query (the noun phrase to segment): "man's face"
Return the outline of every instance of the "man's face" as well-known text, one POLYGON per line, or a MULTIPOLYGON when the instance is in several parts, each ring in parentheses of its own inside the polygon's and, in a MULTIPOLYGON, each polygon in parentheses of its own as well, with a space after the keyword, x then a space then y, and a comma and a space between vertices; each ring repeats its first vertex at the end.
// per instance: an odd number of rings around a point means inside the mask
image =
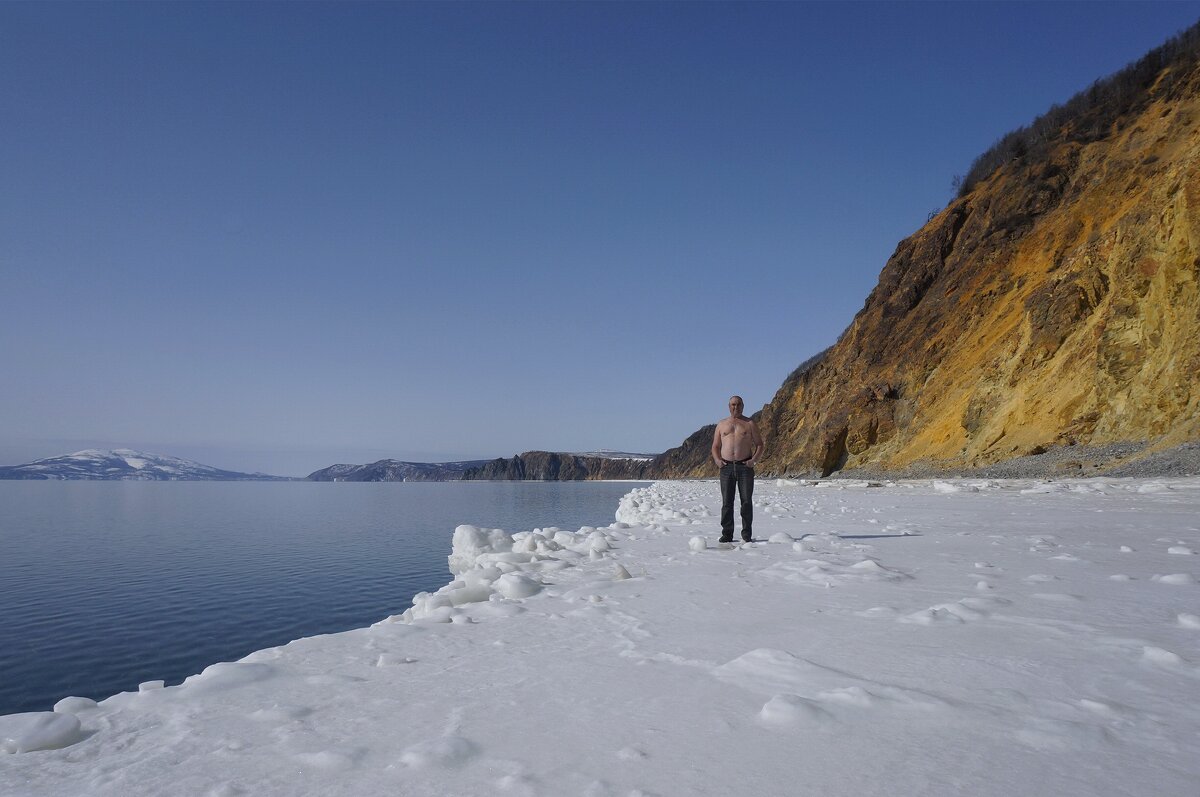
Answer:
POLYGON ((739 416, 742 414, 743 406, 743 401, 738 397, 734 397, 730 399, 728 406, 732 416, 739 416))

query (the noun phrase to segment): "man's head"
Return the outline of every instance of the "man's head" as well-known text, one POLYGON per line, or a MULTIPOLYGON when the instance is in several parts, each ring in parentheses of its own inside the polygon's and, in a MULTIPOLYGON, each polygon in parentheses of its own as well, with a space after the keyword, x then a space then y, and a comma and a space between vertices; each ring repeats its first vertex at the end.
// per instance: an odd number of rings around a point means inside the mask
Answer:
POLYGON ((732 417, 741 417, 743 413, 744 403, 740 396, 734 395, 729 399, 728 406, 732 417))

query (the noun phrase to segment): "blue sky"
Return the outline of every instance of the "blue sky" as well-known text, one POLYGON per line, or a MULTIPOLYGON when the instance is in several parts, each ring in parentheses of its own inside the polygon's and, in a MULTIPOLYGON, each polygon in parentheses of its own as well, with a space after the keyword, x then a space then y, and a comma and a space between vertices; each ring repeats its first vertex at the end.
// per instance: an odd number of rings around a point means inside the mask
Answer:
POLYGON ((951 180, 994 140, 1200 19, 1200 3, 590 4, 0 4, 0 369, 0 465, 84 448, 130 446, 236 469, 299 475, 335 462, 488 458, 528 449, 661 451, 723 415, 729 393, 741 393, 752 412, 768 401, 792 367, 834 342, 862 304, 895 245, 951 199, 951 180))

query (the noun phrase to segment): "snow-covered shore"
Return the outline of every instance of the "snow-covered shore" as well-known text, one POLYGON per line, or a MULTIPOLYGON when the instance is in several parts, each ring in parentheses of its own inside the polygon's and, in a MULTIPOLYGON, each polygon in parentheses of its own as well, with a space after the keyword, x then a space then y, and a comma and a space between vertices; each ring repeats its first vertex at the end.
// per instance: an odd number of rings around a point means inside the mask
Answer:
POLYGON ((52 713, 0 716, 0 769, 0 795, 300 795, 656 794, 993 795, 1194 794, 1200 770, 1200 478, 1157 480, 843 482, 760 482, 756 494, 756 544, 716 551, 719 499, 714 482, 661 482, 626 495, 610 528, 503 532, 460 526, 449 561, 457 579, 435 595, 417 595, 412 610, 366 629, 306 639, 211 667, 177 687, 153 685, 100 702, 65 698, 52 713))

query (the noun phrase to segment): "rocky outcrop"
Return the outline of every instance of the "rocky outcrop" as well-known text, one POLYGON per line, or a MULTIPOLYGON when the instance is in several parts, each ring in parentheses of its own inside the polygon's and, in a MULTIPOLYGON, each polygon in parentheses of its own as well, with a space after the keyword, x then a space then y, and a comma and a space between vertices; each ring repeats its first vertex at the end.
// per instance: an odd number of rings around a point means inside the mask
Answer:
POLYGON ((650 459, 582 456, 577 454, 540 451, 528 451, 508 459, 499 458, 463 473, 463 480, 522 480, 543 481, 644 479, 652 463, 650 459))
MULTIPOLYGON (((861 310, 833 347, 793 373, 756 418, 768 442, 768 454, 759 468, 763 474, 826 475, 845 469, 898 470, 921 462, 949 469, 981 467, 1060 445, 1150 441, 1149 452, 1200 438, 1200 74, 1196 28, 1187 47, 1162 63, 1133 98, 1123 89, 1120 109, 1091 109, 1076 118, 1056 116, 1057 129, 1040 128, 1036 158, 1023 147, 896 248, 861 310)), ((658 458, 650 475, 664 477, 711 476, 709 426, 658 458)))
POLYGON ((364 465, 338 464, 316 471, 305 478, 311 481, 404 482, 425 481, 452 481, 461 479, 466 470, 485 464, 486 460, 437 463, 421 463, 386 459, 364 465))

